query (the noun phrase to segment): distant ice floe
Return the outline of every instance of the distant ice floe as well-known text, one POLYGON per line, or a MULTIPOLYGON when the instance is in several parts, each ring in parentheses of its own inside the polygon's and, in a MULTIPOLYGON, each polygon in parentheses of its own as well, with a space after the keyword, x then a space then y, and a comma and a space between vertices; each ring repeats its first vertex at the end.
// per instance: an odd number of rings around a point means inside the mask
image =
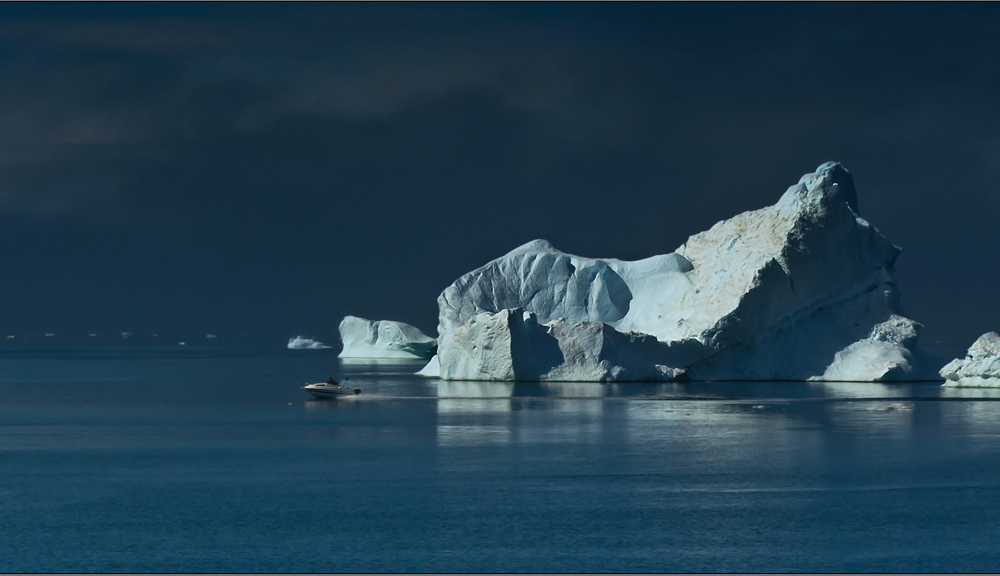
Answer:
POLYGON ((304 336, 297 336, 290 339, 287 346, 288 349, 330 349, 331 347, 319 341, 303 337, 304 336))
POLYGON ((213 334, 206 334, 206 339, 216 339, 217 337, 217 335, 213 334))
POLYGON ((432 358, 437 350, 437 340, 426 335, 416 327, 401 322, 385 320, 370 320, 353 316, 346 316, 340 324, 339 331, 344 347, 339 357, 346 358, 426 359, 432 358))
POLYGON ((940 375, 946 379, 945 386, 954 387, 976 387, 995 388, 1000 387, 1000 335, 996 332, 989 332, 978 338, 969 349, 965 358, 955 359, 940 370, 940 375))
POLYGON ((123 339, 127 339, 131 337, 133 333, 125 331, 127 332, 121 332, 120 334, 123 339))

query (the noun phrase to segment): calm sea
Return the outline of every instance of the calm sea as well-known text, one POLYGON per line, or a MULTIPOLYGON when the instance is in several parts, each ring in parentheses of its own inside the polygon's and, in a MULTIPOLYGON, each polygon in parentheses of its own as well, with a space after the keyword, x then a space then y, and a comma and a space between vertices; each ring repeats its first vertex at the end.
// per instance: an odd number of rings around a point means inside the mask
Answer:
POLYGON ((647 385, 441 383, 412 376, 419 364, 339 364, 333 351, 112 348, 0 350, 0 571, 248 572, 771 571, 998 571, 1000 562, 1000 395, 990 391, 947 391, 934 384, 702 383, 647 385), (349 376, 361 396, 333 401, 311 400, 301 383, 349 376))

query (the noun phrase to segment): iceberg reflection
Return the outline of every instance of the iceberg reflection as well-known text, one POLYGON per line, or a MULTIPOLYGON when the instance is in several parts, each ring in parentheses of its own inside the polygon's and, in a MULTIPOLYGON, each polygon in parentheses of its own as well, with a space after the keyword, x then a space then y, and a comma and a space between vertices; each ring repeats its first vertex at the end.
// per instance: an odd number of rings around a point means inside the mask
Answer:
POLYGON ((488 442, 536 443, 599 442, 611 435, 633 442, 664 442, 690 444, 692 450, 713 451, 711 447, 758 437, 771 444, 794 444, 807 452, 841 441, 842 435, 882 434, 891 437, 910 437, 920 429, 963 429, 989 435, 1000 422, 1000 389, 947 388, 933 382, 899 384, 852 382, 688 382, 654 385, 638 383, 603 384, 568 382, 492 382, 440 381, 437 387, 438 439, 445 444, 474 444, 488 442))
POLYGON ((567 410, 573 412, 601 412, 602 402, 595 402, 619 392, 614 385, 580 382, 497 382, 475 381, 441 381, 438 386, 438 412, 508 412, 514 409, 534 409, 567 410), (546 400, 541 403, 523 401, 533 399, 546 400))
POLYGON ((612 386, 595 383, 501 382, 467 381, 441 381, 438 386, 438 442, 442 445, 463 445, 504 442, 535 443, 588 440, 598 437, 603 422, 604 398, 614 390, 612 386), (542 416, 542 421, 526 413, 554 415, 542 416), (535 422, 546 422, 536 427, 535 422))
POLYGON ((810 382, 811 386, 821 389, 825 396, 840 398, 890 398, 912 396, 912 391, 910 386, 902 384, 887 384, 871 382, 810 382))
POLYGON ((426 364, 426 360, 409 358, 382 358, 360 357, 341 357, 337 359, 341 364, 354 367, 381 367, 386 366, 421 367, 426 364))
POLYGON ((462 412, 481 413, 503 413, 511 411, 509 399, 513 396, 514 383, 500 382, 469 382, 441 381, 438 385, 438 413, 458 413, 462 412))

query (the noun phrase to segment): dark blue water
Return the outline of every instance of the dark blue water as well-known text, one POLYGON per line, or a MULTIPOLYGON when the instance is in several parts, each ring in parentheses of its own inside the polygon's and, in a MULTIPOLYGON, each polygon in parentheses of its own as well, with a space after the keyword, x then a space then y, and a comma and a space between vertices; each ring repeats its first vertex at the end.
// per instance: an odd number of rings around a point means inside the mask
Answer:
POLYGON ((140 349, 10 350, 0 351, 0 571, 202 572, 227 571, 440 571, 444 572, 521 571, 996 571, 1000 561, 1000 399, 989 391, 948 391, 929 384, 687 383, 666 385, 518 384, 439 383, 413 377, 414 364, 339 366, 331 351, 253 351, 140 349), (344 374, 365 391, 359 398, 313 401, 299 385, 344 374))

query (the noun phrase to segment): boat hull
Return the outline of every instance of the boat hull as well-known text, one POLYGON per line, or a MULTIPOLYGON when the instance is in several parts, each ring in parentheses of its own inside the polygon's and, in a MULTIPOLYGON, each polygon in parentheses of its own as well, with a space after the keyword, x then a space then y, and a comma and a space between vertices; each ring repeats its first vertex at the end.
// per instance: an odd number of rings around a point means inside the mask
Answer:
POLYGON ((339 386, 317 385, 308 385, 302 387, 316 398, 326 399, 327 398, 334 398, 342 396, 351 396, 360 394, 361 390, 339 386))

